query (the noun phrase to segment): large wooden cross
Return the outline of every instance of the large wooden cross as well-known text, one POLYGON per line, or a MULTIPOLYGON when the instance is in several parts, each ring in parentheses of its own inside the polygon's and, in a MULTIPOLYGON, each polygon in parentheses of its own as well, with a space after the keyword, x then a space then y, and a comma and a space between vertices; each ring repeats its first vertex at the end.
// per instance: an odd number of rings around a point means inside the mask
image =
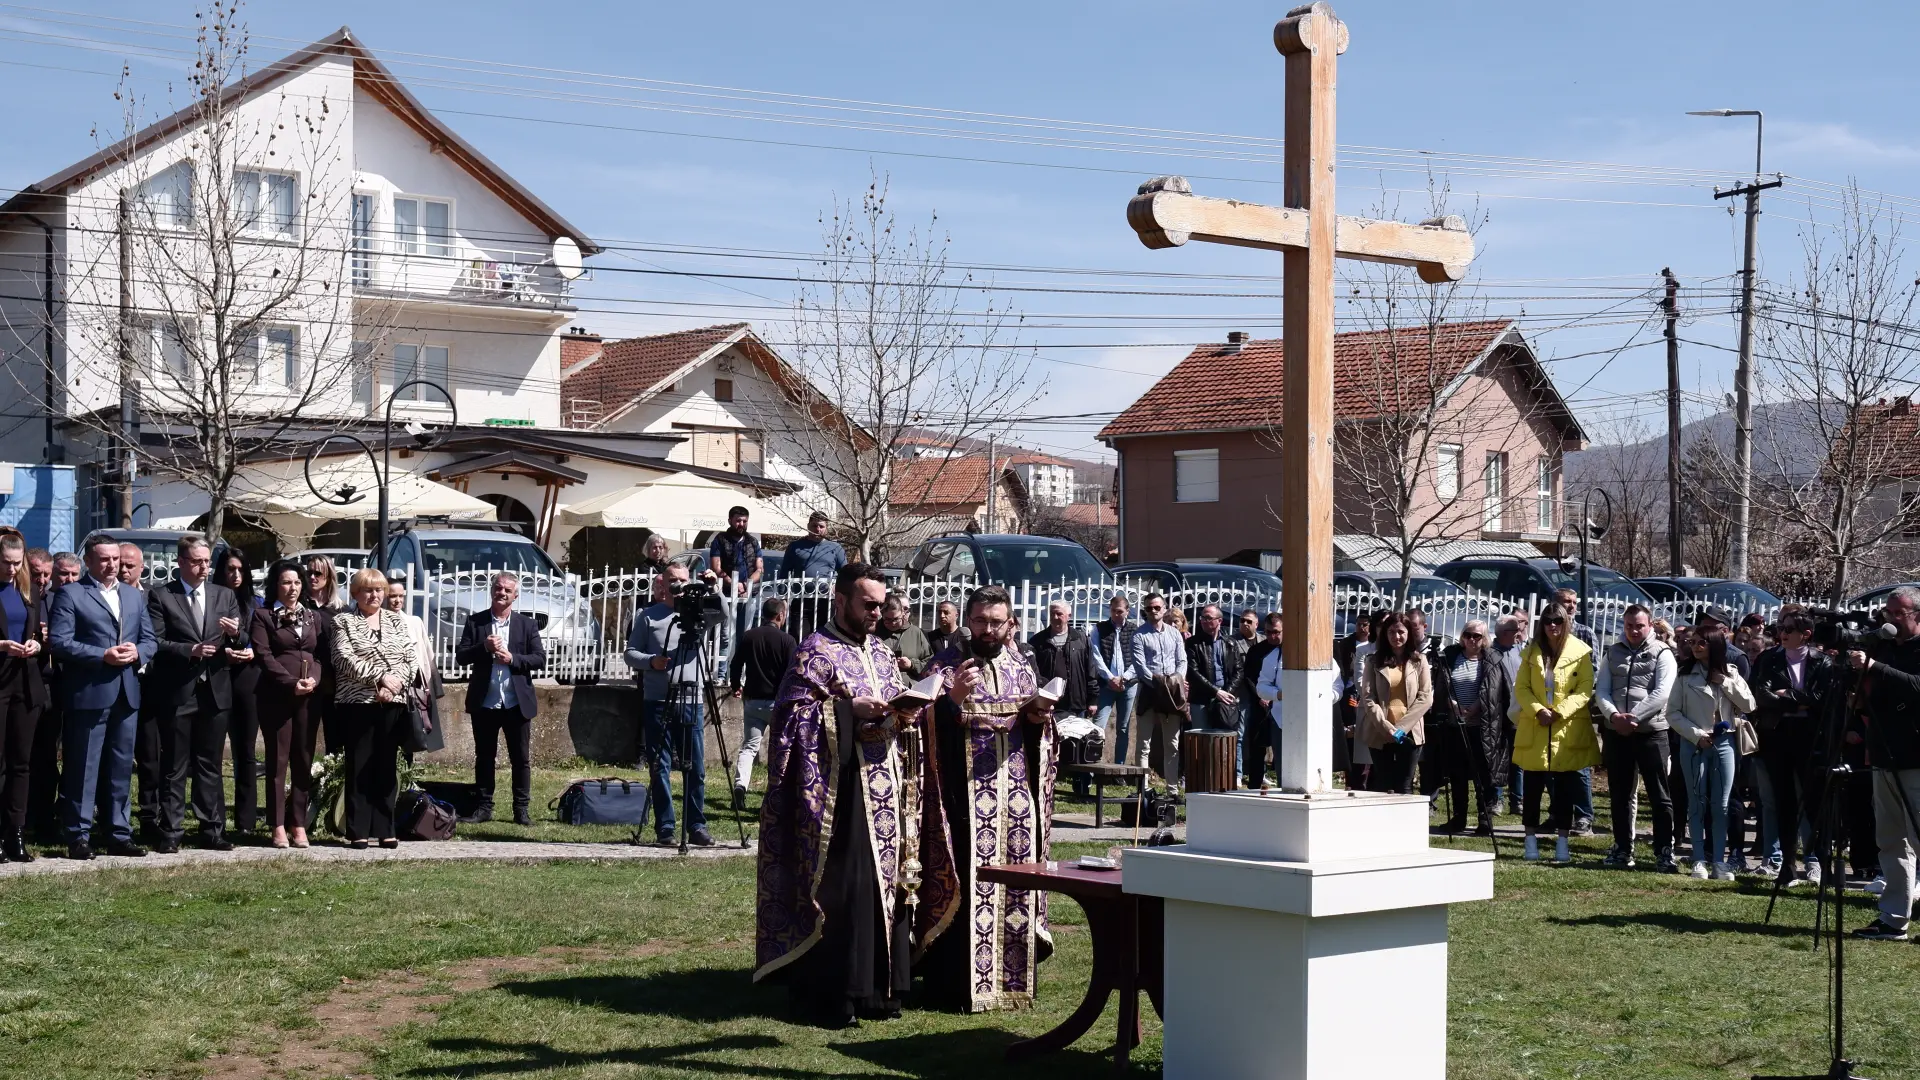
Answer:
POLYGON ((1273 31, 1276 47, 1286 58, 1283 207, 1195 196, 1182 177, 1163 177, 1145 183, 1128 207, 1128 221, 1149 248, 1177 247, 1193 239, 1283 252, 1284 401, 1282 419, 1282 604, 1284 623, 1281 782, 1284 790, 1309 793, 1330 790, 1332 775, 1332 657, 1334 317, 1334 259, 1345 258, 1412 266, 1429 283, 1460 279, 1473 257, 1472 238, 1457 217, 1418 225, 1336 216, 1334 197, 1336 59, 1348 45, 1348 30, 1325 2, 1291 10, 1273 31))

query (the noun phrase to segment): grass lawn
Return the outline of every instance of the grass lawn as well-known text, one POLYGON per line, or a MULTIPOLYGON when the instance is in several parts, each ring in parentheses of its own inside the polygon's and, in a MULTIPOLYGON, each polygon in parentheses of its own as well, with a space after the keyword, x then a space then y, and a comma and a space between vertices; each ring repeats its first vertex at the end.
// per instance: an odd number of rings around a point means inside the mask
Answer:
MULTIPOLYGON (((98 872, 0 881, 0 1077, 254 1076, 219 1054, 293 1054, 300 1044, 331 1040, 377 1077, 777 1076, 787 1078, 1105 1076, 1113 1013, 1074 1049, 1024 1069, 1005 1069, 998 1058, 1008 1041, 1049 1029, 1076 1005, 1090 959, 1076 906, 1055 906, 1059 952, 1042 970, 1041 1005, 1028 1013, 975 1016, 910 1011, 902 1020, 829 1033, 787 1023, 784 989, 750 986, 752 861, 734 860, 631 863, 288 865, 98 872), (341 994, 398 971, 417 973, 378 996, 341 1003, 341 994), (498 958, 513 971, 474 977, 473 958, 498 958), (410 1011, 424 999, 438 1015, 410 1011)), ((1688 1077, 1819 1071, 1824 1065, 1824 957, 1806 943, 1813 904, 1796 891, 1769 928, 1760 926, 1765 889, 1671 877, 1501 863, 1495 901, 1454 909, 1451 1001, 1407 1001, 1383 986, 1377 1006, 1385 1017, 1406 1009, 1449 1009, 1453 1077, 1688 1077)), ((1920 1042, 1909 1034, 1920 974, 1920 944, 1859 943, 1849 948, 1850 1043, 1867 1076, 1920 1079, 1920 1042)), ((1134 1060, 1148 1072, 1158 1067, 1158 1030, 1153 1022, 1134 1060)), ((1581 842, 1584 863, 1598 861, 1604 841, 1581 842)))

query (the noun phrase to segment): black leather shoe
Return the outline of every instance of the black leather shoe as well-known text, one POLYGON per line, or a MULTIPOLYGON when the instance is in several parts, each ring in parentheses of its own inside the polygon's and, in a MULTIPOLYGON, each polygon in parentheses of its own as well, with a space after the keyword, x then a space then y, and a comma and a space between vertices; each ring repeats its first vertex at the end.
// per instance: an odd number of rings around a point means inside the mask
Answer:
POLYGON ((203 829, 199 831, 197 843, 199 847, 205 850, 224 852, 233 850, 234 846, 232 842, 227 839, 223 831, 219 829, 203 829))
POLYGON ((0 840, 0 862, 12 861, 25 863, 35 861, 33 856, 27 849, 20 833, 14 833, 0 840))
POLYGON ((688 845, 698 847, 712 847, 714 842, 708 831, 705 827, 695 827, 691 832, 688 838, 688 845))
POLYGON ((513 821, 515 825, 524 826, 531 826, 532 824, 528 808, 524 807, 516 807, 514 811, 513 821))
POLYGON ((492 807, 489 805, 482 805, 473 812, 468 819, 469 822, 476 823, 488 822, 492 820, 492 807))
POLYGON ((169 855, 178 853, 181 849, 178 841, 170 838, 162 837, 152 843, 151 851, 156 854, 169 855))
POLYGON ((93 860, 95 856, 90 845, 85 841, 75 841, 69 843, 67 849, 67 857, 72 860, 87 861, 93 860))
POLYGON ((130 841, 109 840, 101 851, 105 854, 111 856, 135 858, 143 857, 147 854, 147 850, 139 845, 130 841))
POLYGON ((732 810, 736 812, 744 812, 746 805, 747 790, 741 786, 737 786, 733 788, 732 799, 732 810))

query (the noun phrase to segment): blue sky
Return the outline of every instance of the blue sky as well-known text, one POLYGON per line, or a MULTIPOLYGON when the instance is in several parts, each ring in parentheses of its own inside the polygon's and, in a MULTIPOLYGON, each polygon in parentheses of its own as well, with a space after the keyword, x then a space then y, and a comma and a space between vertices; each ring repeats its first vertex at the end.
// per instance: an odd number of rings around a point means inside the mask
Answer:
MULTIPOLYGON (((1124 225, 1124 204, 1141 178, 1184 172, 1202 193, 1279 201, 1274 148, 1210 141, 1211 155, 1119 152, 1086 143, 1141 144, 1136 132, 1090 134, 1027 121, 995 129, 1052 145, 920 135, 818 124, 818 110, 759 102, 752 109, 808 116, 806 123, 694 115, 658 104, 743 107, 736 97, 664 96, 616 76, 1100 124, 1279 139, 1282 65, 1269 36, 1284 4, 846 4, 410 3, 254 3, 246 10, 261 63, 347 23, 459 131, 590 234, 633 249, 678 246, 800 253, 818 248, 818 215, 837 196, 857 196, 874 168, 890 176, 895 207, 911 222, 937 211, 956 262, 1009 267, 976 276, 1032 290, 1000 295, 1028 313, 1048 389, 1035 412, 1093 416, 1024 426, 1022 441, 1089 455, 1100 414, 1124 407, 1197 341, 1220 340, 1229 328, 1277 335, 1277 281, 1170 278, 1167 274, 1278 275, 1278 256, 1202 245, 1149 253, 1124 225), (556 92, 618 98, 623 105, 552 100, 556 92), (1254 296, 1137 295, 1155 291, 1250 293, 1254 296), (526 65, 515 79, 479 63, 526 65), (1118 278, 1042 268, 1126 271, 1118 278)), ((1399 191, 1402 217, 1422 216, 1426 162, 1487 215, 1478 267, 1491 313, 1519 313, 1595 435, 1631 420, 1662 424, 1663 353, 1657 339, 1649 288, 1667 264, 1690 286, 1682 370, 1698 415, 1730 385, 1734 321, 1727 312, 1740 228, 1710 191, 1752 169, 1752 121, 1686 117, 1683 110, 1725 106, 1768 111, 1767 169, 1790 174, 1762 222, 1763 274, 1791 274, 1805 221, 1832 219, 1833 184, 1920 195, 1920 145, 1909 117, 1917 81, 1908 53, 1920 22, 1915 5, 1751 3, 1740 10, 1684 4, 1625 17, 1617 6, 1490 2, 1464 5, 1355 0, 1337 5, 1353 36, 1340 68, 1341 211, 1356 214, 1399 191)), ((0 3, 0 92, 17 105, 0 160, 0 187, 21 187, 92 151, 91 129, 115 127, 114 84, 124 56, 142 93, 161 101, 183 71, 166 53, 191 46, 192 4, 159 1, 28 8, 0 3)), ((783 278, 791 262, 631 249, 606 256, 583 291, 581 326, 620 335, 750 317, 774 337, 790 283, 696 276, 738 272, 783 278)), ((900 112, 838 113, 898 128, 900 112)))

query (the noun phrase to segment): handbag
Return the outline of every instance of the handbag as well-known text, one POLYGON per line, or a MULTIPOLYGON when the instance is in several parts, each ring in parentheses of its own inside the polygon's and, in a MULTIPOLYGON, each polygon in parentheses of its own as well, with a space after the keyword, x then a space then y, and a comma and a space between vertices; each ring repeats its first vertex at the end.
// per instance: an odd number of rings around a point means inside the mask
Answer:
POLYGON ((444 734, 433 721, 434 710, 430 691, 422 679, 408 686, 404 698, 408 713, 408 728, 405 749, 415 753, 431 752, 443 749, 445 745, 444 734))
POLYGON ((396 818, 401 824, 401 835, 411 839, 426 840, 448 840, 453 837, 457 826, 457 816, 450 805, 417 788, 412 788, 400 794, 396 804, 396 818))
POLYGON ((1758 752, 1760 739, 1759 733, 1754 724, 1744 717, 1736 716, 1733 721, 1737 751, 1740 756, 1748 756, 1758 752))
POLYGON ((598 824, 643 825, 647 819, 649 807, 647 782, 614 777, 574 780, 549 806, 561 822, 573 825, 598 824))

